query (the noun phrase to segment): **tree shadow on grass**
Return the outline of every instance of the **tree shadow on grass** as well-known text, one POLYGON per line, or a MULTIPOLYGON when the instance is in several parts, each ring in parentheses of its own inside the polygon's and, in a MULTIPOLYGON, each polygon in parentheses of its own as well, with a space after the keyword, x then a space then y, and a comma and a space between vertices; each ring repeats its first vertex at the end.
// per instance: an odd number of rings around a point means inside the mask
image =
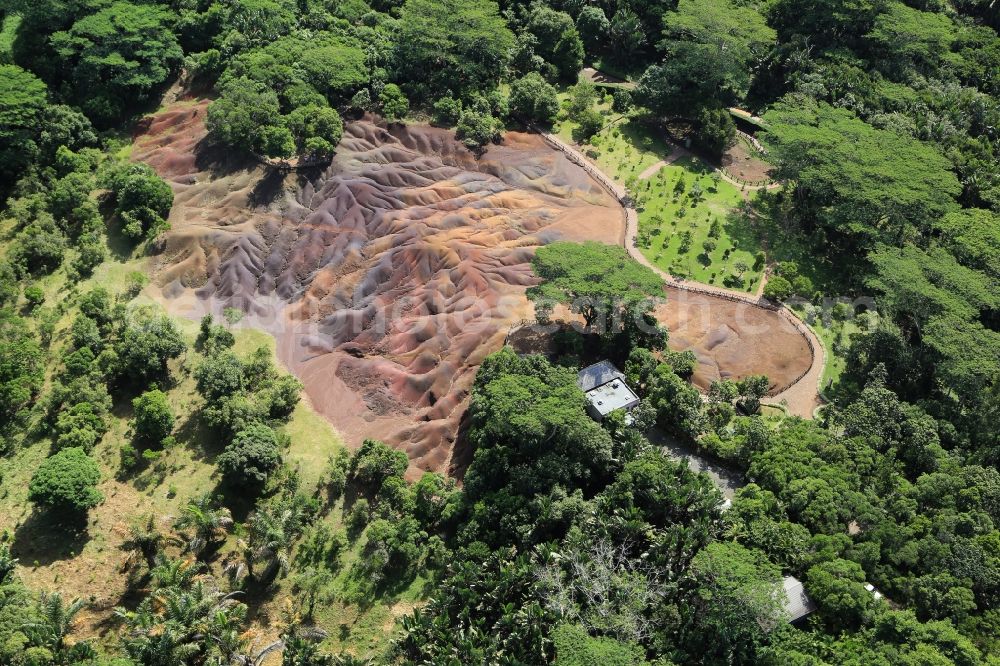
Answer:
POLYGON ((174 436, 178 443, 189 449, 197 460, 210 464, 214 464, 219 454, 223 452, 225 445, 224 438, 218 434, 215 430, 206 424, 201 410, 196 410, 187 415, 184 419, 175 429, 174 436))
POLYGON ((11 550, 13 555, 25 566, 45 566, 55 562, 75 557, 91 538, 86 517, 35 508, 25 521, 16 529, 11 550))
POLYGON ((753 220, 739 210, 732 210, 726 215, 722 225, 725 234, 732 240, 734 248, 754 254, 762 249, 762 242, 761 235, 753 220))

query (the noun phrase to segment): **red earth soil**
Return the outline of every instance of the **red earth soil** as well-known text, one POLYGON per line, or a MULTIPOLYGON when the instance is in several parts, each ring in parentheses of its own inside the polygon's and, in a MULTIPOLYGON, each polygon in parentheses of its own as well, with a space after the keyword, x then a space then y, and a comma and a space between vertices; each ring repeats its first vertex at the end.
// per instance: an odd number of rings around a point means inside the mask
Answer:
MULTIPOLYGON (((350 445, 372 436, 394 444, 409 455, 411 477, 425 470, 447 471, 467 460, 467 451, 451 459, 478 362, 501 346, 511 324, 534 314, 523 293, 536 280, 529 266, 535 247, 558 238, 620 243, 624 225, 620 206, 581 169, 533 135, 513 132, 478 158, 455 140, 452 132, 424 126, 387 125, 370 118, 349 123, 331 166, 308 173, 280 174, 207 145, 204 121, 207 102, 180 102, 147 120, 136 136, 132 157, 150 164, 172 184, 176 196, 168 231, 156 247, 155 286, 171 312, 194 318, 232 306, 246 311, 245 323, 274 334, 280 359, 301 379, 312 405, 338 428, 350 445)), ((695 349, 701 363, 695 379, 702 386, 715 377, 765 373, 778 385, 810 365, 805 341, 775 314, 711 297, 671 291, 660 314, 671 330, 671 347, 695 349)))
POLYGON ((150 164, 173 184, 177 196, 170 220, 172 229, 160 243, 155 282, 171 310, 190 316, 235 305, 247 311, 247 323, 273 332, 282 361, 300 378, 314 407, 330 419, 352 444, 376 436, 407 451, 413 475, 424 469, 446 470, 478 362, 500 346, 511 323, 532 314, 523 290, 536 281, 529 264, 535 247, 558 237, 617 242, 623 227, 618 204, 575 165, 531 135, 515 133, 477 159, 447 131, 423 126, 386 125, 369 120, 349 123, 331 167, 308 176, 268 174, 255 164, 227 164, 205 144, 204 103, 175 107, 151 119, 135 142, 134 157, 150 164))

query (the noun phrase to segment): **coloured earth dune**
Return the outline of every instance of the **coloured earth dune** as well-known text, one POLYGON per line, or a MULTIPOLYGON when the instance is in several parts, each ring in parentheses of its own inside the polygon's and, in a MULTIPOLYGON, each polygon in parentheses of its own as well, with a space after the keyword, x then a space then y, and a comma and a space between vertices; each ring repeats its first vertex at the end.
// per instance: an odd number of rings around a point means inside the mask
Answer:
MULTIPOLYGON (((171 182, 176 194, 170 230, 156 247, 155 290, 172 312, 193 318, 231 306, 246 311, 245 324, 267 330, 276 338, 279 357, 303 382, 309 401, 355 445, 368 436, 383 439, 407 452, 411 475, 425 469, 448 471, 475 372, 481 359, 501 346, 511 325, 534 314, 523 293, 536 280, 529 264, 536 246, 558 238, 620 243, 624 226, 620 206, 585 172, 533 135, 513 132, 478 158, 459 144, 451 131, 421 126, 390 125, 369 118, 348 123, 335 159, 327 169, 285 174, 214 151, 205 140, 204 118, 207 102, 181 102, 148 120, 137 137, 132 156, 149 164, 171 182)), ((703 386, 716 377, 764 372, 780 387, 810 365, 806 341, 780 317, 760 309, 671 289, 659 315, 670 326, 672 347, 693 349, 701 360, 695 380, 703 386)))

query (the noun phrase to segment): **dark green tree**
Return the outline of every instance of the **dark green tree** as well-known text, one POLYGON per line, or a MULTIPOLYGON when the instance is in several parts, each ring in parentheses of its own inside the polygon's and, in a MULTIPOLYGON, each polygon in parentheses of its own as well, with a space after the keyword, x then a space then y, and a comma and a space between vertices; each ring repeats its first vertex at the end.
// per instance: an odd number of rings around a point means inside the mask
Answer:
POLYGON ((560 79, 571 81, 575 80, 583 64, 584 50, 583 44, 572 18, 567 14, 539 3, 533 5, 529 13, 526 26, 537 40, 535 50, 537 54, 556 67, 560 79))
POLYGON ((132 400, 134 412, 133 428, 138 439, 158 446, 172 431, 175 418, 166 394, 159 390, 151 390, 144 393, 132 400))
POLYGON ((98 465, 82 448, 70 447, 61 450, 42 462, 32 477, 29 487, 29 499, 38 505, 56 512, 67 512, 73 515, 79 515, 85 513, 103 500, 103 496, 96 487, 101 477, 98 465))
POLYGON ((540 74, 532 72, 511 83, 510 102, 510 111, 513 116, 531 122, 538 122, 544 124, 551 124, 559 111, 559 104, 555 88, 544 80, 540 74))
POLYGON ((532 264, 543 283, 529 289, 528 296, 536 301, 546 299, 568 305, 572 311, 583 315, 587 327, 592 327, 605 317, 607 327, 623 327, 627 318, 649 311, 656 300, 663 298, 663 282, 654 272, 631 259, 621 247, 589 242, 582 243, 556 242, 538 249, 532 264))
POLYGON ((399 80, 423 84, 426 96, 437 97, 451 90, 463 97, 472 93, 489 91, 497 86, 514 44, 513 35, 500 15, 498 5, 490 0, 407 0, 401 10, 395 42, 395 61, 399 80))
POLYGON ((218 457, 217 464, 223 476, 229 483, 256 491, 263 487, 269 476, 281 463, 281 452, 277 437, 273 429, 263 424, 251 424, 244 430, 237 433, 233 440, 218 457))
POLYGON ((67 30, 52 34, 51 44, 67 74, 69 82, 86 112, 97 121, 110 123, 120 117, 127 108, 146 101, 181 63, 182 51, 170 27, 172 17, 167 10, 156 5, 115 2, 79 19, 67 30))
POLYGON ((39 154, 38 139, 43 123, 44 112, 48 104, 46 85, 33 74, 15 65, 3 64, 0 68, 0 173, 4 173, 8 178, 13 178, 39 154))

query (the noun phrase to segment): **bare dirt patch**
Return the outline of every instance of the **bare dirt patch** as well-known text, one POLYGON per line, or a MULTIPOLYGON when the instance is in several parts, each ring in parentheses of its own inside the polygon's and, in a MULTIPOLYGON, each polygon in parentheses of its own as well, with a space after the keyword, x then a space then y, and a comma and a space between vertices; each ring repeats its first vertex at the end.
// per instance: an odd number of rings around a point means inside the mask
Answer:
MULTIPOLYGON (((132 155, 152 165, 173 184, 176 195, 170 230, 158 245, 155 274, 158 293, 173 312, 193 318, 234 305, 248 312, 244 324, 268 331, 276 337, 278 357, 303 381, 311 404, 355 446, 366 437, 384 438, 409 454, 411 477, 426 469, 447 471, 478 363, 501 346, 511 324, 534 316, 524 290, 536 280, 529 265, 535 247, 558 238, 619 243, 623 232, 622 209, 594 180, 560 153, 547 148, 537 136, 513 132, 479 158, 456 142, 451 132, 423 126, 388 125, 370 118, 349 123, 335 159, 328 168, 282 175, 212 148, 205 140, 204 117, 207 102, 172 107, 150 119, 137 139, 132 155)), ((714 379, 765 373, 780 388, 810 366, 809 348, 804 338, 776 313, 721 298, 667 288, 668 301, 657 314, 670 329, 672 349, 692 349, 700 359, 694 382, 704 388, 714 379)))
POLYGON ((734 145, 722 156, 721 166, 729 173, 745 181, 753 183, 770 179, 772 166, 751 151, 743 138, 739 138, 734 145))
POLYGON ((774 393, 798 378, 811 367, 812 359, 808 342, 787 319, 773 311, 745 303, 682 290, 667 286, 666 291, 668 300, 656 310, 657 319, 667 326, 670 333, 669 347, 679 351, 690 349, 699 359, 692 381, 700 388, 707 389, 711 382, 720 379, 738 379, 749 375, 764 374, 768 376, 770 393, 774 393))

